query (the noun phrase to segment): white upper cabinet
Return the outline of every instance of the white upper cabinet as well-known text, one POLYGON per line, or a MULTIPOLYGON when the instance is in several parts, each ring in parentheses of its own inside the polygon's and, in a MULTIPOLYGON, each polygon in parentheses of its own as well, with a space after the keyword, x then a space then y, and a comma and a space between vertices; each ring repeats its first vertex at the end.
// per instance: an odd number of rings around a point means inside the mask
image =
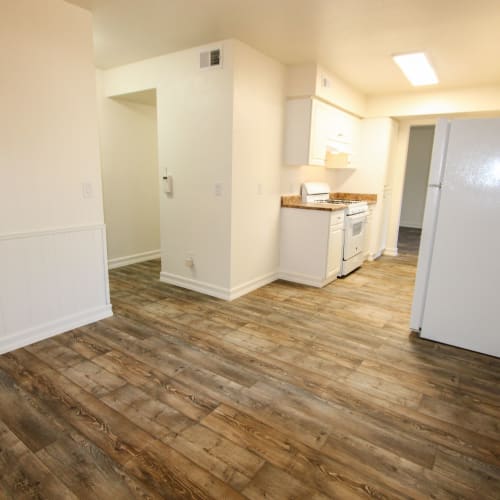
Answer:
POLYGON ((309 98, 287 100, 286 117, 285 142, 285 164, 290 165, 324 165, 326 152, 320 145, 324 142, 323 133, 323 126, 324 118, 320 108, 318 112, 318 103, 315 99, 309 98))
POLYGON ((290 165, 309 165, 339 167, 347 167, 352 166, 353 148, 358 142, 359 128, 358 119, 320 100, 311 97, 287 100, 286 130, 285 135, 285 164, 290 165))

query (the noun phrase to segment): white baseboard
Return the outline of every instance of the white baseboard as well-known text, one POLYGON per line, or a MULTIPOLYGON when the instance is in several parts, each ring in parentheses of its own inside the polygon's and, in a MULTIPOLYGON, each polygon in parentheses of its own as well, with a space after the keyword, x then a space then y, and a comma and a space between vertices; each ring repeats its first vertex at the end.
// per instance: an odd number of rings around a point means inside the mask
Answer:
POLYGON ((113 315, 111 304, 103 307, 88 310, 47 323, 12 334, 5 338, 0 338, 0 354, 2 354, 37 342, 69 331, 76 328, 104 319, 113 315))
POLYGON ((125 266, 150 260, 157 259, 161 257, 161 250, 153 250, 155 251, 150 251, 117 258, 111 259, 108 260, 108 268, 113 269, 125 266))
POLYGON ((301 284, 315 287, 320 288, 324 286, 334 279, 321 280, 313 276, 297 273, 284 271, 279 271, 279 279, 292 282, 301 284))
POLYGON ((392 257, 398 256, 398 249, 397 247, 395 248, 387 248, 383 251, 383 255, 390 256, 394 256, 392 257))
POLYGON ((209 283, 165 272, 160 272, 160 281, 165 283, 174 285, 191 290, 211 296, 225 300, 229 300, 229 289, 213 285, 209 283))
POLYGON ((209 283, 165 272, 160 272, 160 281, 166 283, 174 285, 228 301, 231 301, 278 279, 278 273, 271 273, 267 275, 259 277, 255 279, 234 287, 230 289, 213 285, 209 283))
POLYGON ((376 252, 370 252, 367 256, 367 260, 371 262, 376 260, 381 257, 382 253, 383 253, 381 249, 380 251, 376 252))
POLYGON ((275 281, 279 278, 279 273, 275 272, 268 274, 249 281, 240 285, 231 288, 229 295, 231 297, 227 300, 233 300, 244 295, 275 281))

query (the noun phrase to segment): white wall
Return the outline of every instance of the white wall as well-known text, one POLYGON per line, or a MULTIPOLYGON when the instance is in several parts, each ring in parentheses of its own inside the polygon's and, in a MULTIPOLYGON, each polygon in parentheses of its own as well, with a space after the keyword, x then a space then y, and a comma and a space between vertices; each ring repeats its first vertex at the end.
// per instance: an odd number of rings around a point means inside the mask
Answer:
POLYGON ((335 177, 331 184, 335 191, 345 192, 377 194, 377 204, 372 207, 373 213, 370 233, 369 254, 371 258, 377 257, 385 249, 385 232, 387 225, 383 215, 388 215, 384 208, 384 203, 389 203, 392 187, 388 179, 388 172, 390 168, 392 147, 397 136, 398 124, 390 118, 372 118, 361 121, 360 153, 358 167, 354 170, 339 170, 334 172, 335 177))
POLYGON ((314 63, 309 64, 291 65, 287 67, 287 74, 286 93, 287 97, 293 97, 316 96, 343 110, 347 111, 359 117, 365 116, 366 112, 366 97, 343 81, 325 68, 314 63))
POLYGON ((93 56, 91 18, 88 12, 59 0, 7 0, 2 3, 0 22, 0 98, 0 149, 2 153, 0 169, 0 304, 0 352, 17 347, 108 315, 111 311, 108 296, 96 107, 95 75, 93 56), (83 184, 87 186, 88 197, 84 197, 83 184))
POLYGON ((231 236, 231 286, 234 295, 246 288, 275 279, 279 261, 280 174, 282 163, 285 69, 281 64, 240 42, 234 41, 233 142, 231 236))
POLYGON ((400 226, 419 228, 422 227, 428 176, 430 164, 434 132, 434 126, 411 127, 409 140, 407 161, 403 194, 403 199, 401 210, 400 226))
POLYGON ((161 279, 223 297, 230 289, 232 126, 233 112, 233 61, 231 40, 162 56, 106 71, 104 85, 106 96, 116 96, 153 88, 157 89, 159 170, 158 178, 166 168, 173 179, 173 194, 160 194, 160 212, 162 267, 161 279), (199 70, 199 51, 218 47, 223 49, 223 68, 199 70), (194 267, 190 268, 185 265, 185 259, 190 256, 194 259, 194 267), (216 184, 220 185, 221 196, 216 195, 216 184))
POLYGON ((335 187, 336 177, 335 172, 324 167, 316 166, 295 166, 283 165, 281 176, 281 194, 287 194, 298 195, 300 192, 301 183, 309 181, 326 182, 336 191, 335 187))
POLYGON ((318 66, 316 78, 316 95, 330 102, 339 108, 359 117, 364 117, 366 114, 366 97, 361 93, 347 84, 342 80, 322 66, 318 66))
POLYGON ((98 136, 96 125, 96 98, 90 13, 60 0, 7 0, 2 2, 2 14, 0 18, 0 92, 1 106, 0 135, 2 158, 2 181, 0 185, 0 214, 10 214, 0 218, 0 233, 21 232, 53 227, 103 223, 98 136), (82 182, 92 183, 94 195, 92 199, 83 199, 82 182))
POLYGON ((199 70, 199 48, 166 56, 161 80, 158 89, 158 114, 160 169, 168 168, 168 174, 173 176, 173 194, 160 196, 161 220, 162 278, 167 281, 217 295, 226 293, 230 286, 231 172, 232 156, 232 107, 233 103, 232 48, 231 43, 223 43, 223 69, 199 70), (185 259, 191 255, 195 263, 193 268, 185 267, 185 259), (220 184, 220 196, 216 196, 216 184, 220 184))
POLYGON ((366 116, 387 116, 407 118, 412 117, 420 117, 440 115, 448 115, 462 113, 480 113, 496 111, 500 111, 500 86, 487 86, 483 87, 434 91, 430 90, 422 92, 413 92, 383 96, 372 96, 367 99, 366 116))
POLYGON ((282 145, 285 71, 282 65, 238 41, 228 40, 105 71, 104 86, 106 96, 117 96, 152 88, 157 89, 159 166, 161 173, 166 167, 173 180, 173 195, 160 194, 162 267, 162 280, 223 298, 233 298, 275 278, 279 264, 280 169, 282 164, 282 145), (223 48, 223 68, 199 70, 199 51, 217 47, 223 48), (185 266, 185 259, 191 256, 195 264, 192 268, 185 266), (221 195, 215 194, 218 185, 221 195))
POLYGON ((156 103, 143 103, 142 94, 129 96, 129 99, 109 98, 102 94, 102 72, 98 72, 99 106, 99 120, 103 185, 104 215, 107 228, 108 257, 111 267, 137 262, 146 259, 160 257, 160 224, 158 160, 158 149, 156 103))

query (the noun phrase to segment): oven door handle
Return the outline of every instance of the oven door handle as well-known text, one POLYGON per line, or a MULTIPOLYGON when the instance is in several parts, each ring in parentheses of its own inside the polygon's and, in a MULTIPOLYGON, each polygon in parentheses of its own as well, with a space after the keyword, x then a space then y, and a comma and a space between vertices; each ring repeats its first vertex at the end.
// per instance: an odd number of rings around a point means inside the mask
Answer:
POLYGON ((349 215, 351 216, 346 216, 346 222, 350 224, 355 224, 359 222, 366 221, 367 217, 367 213, 359 213, 361 214, 349 215))

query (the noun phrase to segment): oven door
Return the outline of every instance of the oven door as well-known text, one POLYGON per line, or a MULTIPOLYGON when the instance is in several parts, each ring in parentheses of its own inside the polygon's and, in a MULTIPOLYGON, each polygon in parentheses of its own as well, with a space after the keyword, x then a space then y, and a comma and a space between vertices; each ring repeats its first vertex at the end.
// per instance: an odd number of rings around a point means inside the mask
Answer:
POLYGON ((344 260, 347 260, 362 252, 364 242, 367 218, 367 213, 346 216, 345 220, 344 255, 344 260))

